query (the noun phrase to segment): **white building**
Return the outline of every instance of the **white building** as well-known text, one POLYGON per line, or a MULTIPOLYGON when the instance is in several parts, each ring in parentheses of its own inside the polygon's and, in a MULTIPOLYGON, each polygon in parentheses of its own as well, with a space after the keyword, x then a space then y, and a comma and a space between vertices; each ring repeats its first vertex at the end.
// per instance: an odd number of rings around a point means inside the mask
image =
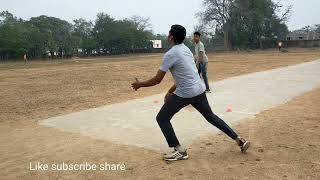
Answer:
POLYGON ((153 48, 158 49, 162 49, 162 41, 160 40, 150 40, 153 44, 153 48))

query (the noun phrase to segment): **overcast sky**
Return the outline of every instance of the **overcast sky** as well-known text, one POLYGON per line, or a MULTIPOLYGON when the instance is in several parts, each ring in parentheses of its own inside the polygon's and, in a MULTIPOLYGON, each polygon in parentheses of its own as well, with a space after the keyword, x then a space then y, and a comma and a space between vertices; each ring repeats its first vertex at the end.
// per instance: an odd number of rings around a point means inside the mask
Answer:
MULTIPOLYGON (((89 20, 94 20, 97 13, 102 12, 106 13, 117 19, 121 19, 135 15, 139 15, 145 17, 149 17, 153 26, 154 33, 166 33, 172 24, 180 24, 185 26, 190 33, 195 25, 197 24, 197 19, 194 14, 202 10, 202 0, 131 0, 0 0, 0 11, 8 10, 16 16, 25 19, 41 15, 54 16, 71 22, 75 19, 82 18, 89 20)), ((288 21, 289 30, 294 30, 307 25, 320 24, 320 0, 282 0, 284 5, 293 4, 293 13, 289 22, 288 21)))

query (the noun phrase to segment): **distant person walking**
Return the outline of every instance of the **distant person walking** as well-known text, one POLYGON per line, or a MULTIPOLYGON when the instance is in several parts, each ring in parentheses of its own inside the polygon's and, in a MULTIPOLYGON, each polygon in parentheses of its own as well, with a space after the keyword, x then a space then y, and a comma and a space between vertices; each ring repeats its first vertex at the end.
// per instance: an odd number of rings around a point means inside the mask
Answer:
POLYGON ((24 64, 27 64, 28 62, 27 54, 25 52, 23 56, 24 64))
POLYGON ((279 51, 281 51, 283 45, 282 42, 279 42, 278 45, 279 51))
POLYGON ((202 76, 203 79, 206 87, 206 92, 211 92, 210 88, 209 86, 207 69, 208 65, 208 58, 205 51, 205 47, 203 43, 201 41, 201 33, 199 32, 195 32, 194 34, 195 50, 195 54, 196 64, 198 68, 199 75, 202 76))

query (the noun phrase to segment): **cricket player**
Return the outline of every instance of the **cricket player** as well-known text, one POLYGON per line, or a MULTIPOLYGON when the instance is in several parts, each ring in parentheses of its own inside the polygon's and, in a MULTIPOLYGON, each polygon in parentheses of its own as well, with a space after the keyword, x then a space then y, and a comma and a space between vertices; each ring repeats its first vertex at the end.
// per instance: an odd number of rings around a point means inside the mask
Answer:
POLYGON ((196 64, 198 68, 199 75, 202 75, 202 77, 204 81, 206 88, 206 92, 211 92, 210 90, 207 73, 208 62, 208 58, 206 54, 205 47, 203 43, 202 41, 201 43, 201 33, 199 32, 195 32, 194 34, 195 50, 195 54, 196 64))
POLYGON ((152 78, 146 81, 141 82, 136 78, 136 82, 132 83, 132 87, 135 91, 142 87, 151 87, 160 84, 169 69, 175 82, 175 83, 169 90, 165 97, 165 102, 157 116, 156 119, 167 142, 170 148, 174 148, 174 152, 164 155, 163 160, 170 161, 185 160, 189 158, 185 147, 181 145, 176 136, 174 130, 170 121, 175 114, 185 107, 191 104, 196 110, 200 112, 207 121, 218 128, 235 141, 239 145, 242 152, 245 153, 251 144, 241 137, 235 132, 221 119, 213 113, 210 107, 205 93, 206 88, 199 75, 193 55, 189 48, 183 44, 183 42, 186 36, 186 29, 180 25, 173 25, 169 32, 168 39, 169 43, 172 47, 164 56, 163 61, 156 75, 152 78))

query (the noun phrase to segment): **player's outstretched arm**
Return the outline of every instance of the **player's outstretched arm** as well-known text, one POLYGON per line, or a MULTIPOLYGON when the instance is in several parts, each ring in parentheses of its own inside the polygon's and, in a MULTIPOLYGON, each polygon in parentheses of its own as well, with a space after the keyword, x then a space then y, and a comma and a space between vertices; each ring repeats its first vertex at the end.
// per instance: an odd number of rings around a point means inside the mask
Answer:
POLYGON ((137 90, 142 87, 149 87, 154 86, 160 84, 164 77, 166 73, 166 72, 159 70, 158 70, 157 74, 152 78, 146 81, 140 82, 136 77, 136 82, 132 83, 131 85, 134 90, 137 90))

